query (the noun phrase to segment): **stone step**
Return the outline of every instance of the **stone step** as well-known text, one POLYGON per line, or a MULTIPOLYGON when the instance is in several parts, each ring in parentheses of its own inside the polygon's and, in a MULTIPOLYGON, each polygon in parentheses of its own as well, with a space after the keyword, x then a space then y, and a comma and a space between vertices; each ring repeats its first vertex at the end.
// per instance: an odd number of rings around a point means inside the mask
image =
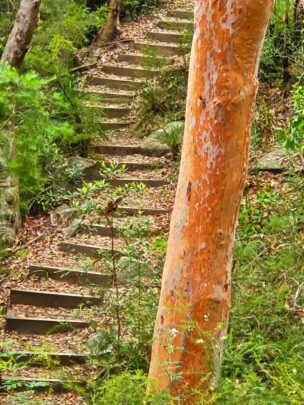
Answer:
POLYGON ((16 316, 13 312, 9 310, 6 317, 6 329, 9 331, 14 331, 22 333, 41 335, 48 333, 62 333, 71 331, 77 329, 81 329, 89 327, 91 323, 87 322, 78 320, 51 319, 35 318, 29 318, 16 316))
POLYGON ((90 108, 100 112, 101 116, 112 119, 113 118, 121 118, 125 117, 130 114, 131 110, 129 107, 125 106, 118 105, 116 106, 112 106, 100 104, 98 105, 89 105, 90 108))
POLYGON ((128 129, 132 124, 132 122, 130 121, 114 121, 110 120, 108 121, 104 119, 103 119, 100 123, 102 130, 106 131, 115 130, 119 130, 128 129))
POLYGON ((142 51, 147 50, 153 51, 154 52, 159 55, 164 56, 168 56, 179 55, 180 53, 180 46, 176 44, 167 44, 169 45, 160 44, 153 42, 135 42, 134 45, 135 49, 142 51))
POLYGON ((84 296, 77 294, 65 294, 48 291, 22 290, 23 289, 12 289, 10 293, 10 305, 28 305, 57 308, 59 307, 68 308, 77 308, 82 305, 84 306, 97 305, 101 302, 100 298, 91 296, 84 296))
POLYGON ((120 251, 116 250, 112 251, 111 249, 98 246, 79 243, 65 242, 61 242, 59 245, 60 250, 64 252, 76 255, 77 254, 81 254, 89 257, 98 259, 104 256, 107 257, 111 257, 113 253, 115 257, 118 258, 122 257, 124 254, 120 251))
POLYGON ((117 92, 109 90, 102 90, 100 91, 88 89, 83 89, 85 90, 81 90, 81 92, 89 95, 93 95, 99 98, 100 98, 100 102, 104 102, 114 104, 121 104, 125 103, 129 104, 130 103, 134 100, 135 96, 135 92, 130 91, 128 92, 117 92))
POLYGON ((160 29, 171 30, 181 32, 187 30, 192 30, 194 25, 193 22, 188 21, 184 20, 174 20, 169 19, 165 20, 162 20, 158 21, 157 25, 160 29))
POLYGON ((159 70, 155 69, 147 69, 140 67, 121 66, 113 65, 103 65, 102 67, 102 71, 106 73, 115 75, 119 76, 137 78, 149 78, 155 76, 159 74, 159 70))
POLYGON ((181 33, 177 32, 154 31, 153 31, 148 32, 148 36, 150 39, 155 40, 161 42, 179 44, 183 43, 182 42, 183 36, 181 33))
MULTIPOLYGON (((93 234, 98 234, 99 236, 106 237, 115 237, 121 235, 123 229, 119 228, 112 228, 105 225, 93 224, 91 225, 82 225, 82 227, 81 228, 83 232, 93 234)), ((158 235, 162 233, 162 230, 158 229, 151 229, 147 230, 147 236, 151 236, 158 235)))
POLYGON ((31 352, 19 352, 13 351, 15 352, 7 352, 1 353, 1 358, 7 359, 14 359, 15 364, 26 363, 30 363, 31 366, 38 366, 43 365, 50 360, 58 363, 63 366, 71 365, 76 364, 82 364, 86 363, 89 359, 91 355, 75 354, 67 353, 43 352, 45 351, 37 352, 39 351, 31 352))
POLYGON ((88 76, 86 79, 86 84, 89 85, 94 85, 103 86, 112 89, 127 90, 134 91, 140 88, 144 83, 144 82, 137 80, 133 79, 133 80, 122 77, 123 78, 113 77, 104 77, 92 76, 88 76))
POLYGON ((38 392, 51 391, 58 394, 64 392, 69 391, 73 391, 74 384, 85 386, 85 382, 69 380, 71 381, 64 381, 61 379, 41 378, 21 377, 14 377, 2 376, 0 380, 0 391, 3 392, 7 391, 10 392, 16 392, 29 391, 27 390, 38 392), (11 388, 12 384, 14 384, 14 389, 11 388))
POLYGON ((148 56, 150 55, 145 55, 138 53, 129 53, 127 54, 121 54, 119 57, 119 61, 122 62, 126 62, 130 64, 136 65, 151 66, 159 66, 168 65, 172 64, 172 58, 161 57, 154 55, 148 56))
POLYGON ((90 283, 95 284, 106 286, 110 286, 112 283, 112 275, 104 274, 96 272, 79 270, 71 269, 66 269, 45 265, 33 264, 29 266, 29 274, 33 276, 46 277, 56 280, 67 282, 74 284, 90 283))
POLYGON ((96 153, 110 155, 123 156, 137 154, 153 157, 160 157, 169 155, 171 153, 169 147, 156 148, 146 147, 135 145, 108 145, 101 144, 97 145, 92 145, 90 149, 96 153))
POLYGON ((193 10, 177 9, 175 10, 169 10, 167 13, 168 16, 180 19, 193 20, 194 18, 194 12, 193 10))
POLYGON ((160 179, 150 179, 130 178, 117 178, 113 179, 106 179, 107 183, 108 183, 113 187, 122 187, 128 184, 133 184, 131 183, 137 184, 141 183, 145 185, 147 187, 161 187, 165 185, 166 184, 166 180, 160 179))

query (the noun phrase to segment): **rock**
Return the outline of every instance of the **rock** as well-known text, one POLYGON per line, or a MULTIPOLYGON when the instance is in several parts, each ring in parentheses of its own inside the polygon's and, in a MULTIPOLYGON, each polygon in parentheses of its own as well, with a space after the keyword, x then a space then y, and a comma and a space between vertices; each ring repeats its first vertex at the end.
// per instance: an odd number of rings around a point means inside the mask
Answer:
POLYGON ((118 265, 119 270, 118 273, 118 283, 137 283, 138 281, 139 275, 145 278, 149 278, 153 277, 153 270, 146 264, 136 260, 133 260, 127 257, 123 257, 119 260, 118 265))
POLYGON ((68 223, 75 218, 77 214, 77 210, 68 206, 66 206, 64 205, 57 208, 54 212, 55 219, 57 224, 66 224, 68 223))
POLYGON ((70 238, 76 236, 76 235, 81 228, 82 222, 82 220, 80 219, 76 219, 66 228, 65 228, 63 232, 65 236, 70 238))
POLYGON ((280 172, 284 171, 287 167, 286 163, 287 159, 286 153, 284 149, 280 149, 273 151, 262 156, 253 167, 253 171, 263 171, 276 172, 280 172))
POLYGON ((77 157, 72 157, 68 158, 68 166, 72 168, 76 168, 79 172, 81 176, 84 180, 91 181, 97 180, 101 177, 99 172, 100 166, 99 162, 97 162, 91 159, 79 157, 80 156, 75 156, 77 157))
POLYGON ((146 138, 145 142, 145 146, 162 147, 162 149, 164 145, 169 146, 173 146, 168 141, 171 139, 178 140, 182 140, 183 135, 184 131, 184 123, 180 121, 174 121, 169 123, 163 127, 153 132, 146 138))

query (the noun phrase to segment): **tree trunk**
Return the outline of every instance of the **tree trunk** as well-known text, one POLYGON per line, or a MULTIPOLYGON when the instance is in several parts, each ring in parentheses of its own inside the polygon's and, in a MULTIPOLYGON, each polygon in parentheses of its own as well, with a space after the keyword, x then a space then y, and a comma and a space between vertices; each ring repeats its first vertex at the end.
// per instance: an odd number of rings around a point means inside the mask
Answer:
MULTIPOLYGON (((19 189, 18 180, 13 174, 8 172, 5 167, 7 160, 13 160, 15 153, 14 113, 12 115, 5 126, 7 136, 4 141, 5 144, 1 144, 0 157, 0 245, 13 243, 15 239, 16 233, 20 226, 21 222, 19 207, 19 189)), ((37 25, 38 19, 40 0, 22 0, 18 11, 14 25, 10 33, 1 58, 1 62, 6 62, 14 68, 20 68, 29 46, 32 39, 33 33, 37 25)))
POLYGON ((93 43, 94 46, 99 46, 112 41, 121 33, 119 29, 119 19, 121 3, 121 0, 110 0, 109 6, 109 10, 105 24, 100 30, 93 43))
POLYGON ((204 395, 208 396, 215 387, 221 363, 223 347, 223 338, 227 331, 230 303, 230 285, 233 257, 233 249, 238 213, 248 167, 249 143, 252 111, 258 86, 257 73, 263 40, 274 0, 196 0, 195 27, 190 67, 185 129, 179 180, 171 224, 159 306, 155 328, 149 377, 155 382, 157 390, 168 390, 173 395, 179 395, 183 404, 191 403, 204 395))
POLYGON ((294 44, 295 48, 299 47, 301 43, 301 39, 304 22, 304 0, 296 0, 294 6, 294 28, 293 26, 294 32, 294 44))
POLYGON ((18 11, 14 25, 10 33, 0 60, 8 62, 13 67, 19 69, 22 63, 29 46, 31 42, 34 31, 37 25, 39 13, 40 0, 22 0, 18 11))

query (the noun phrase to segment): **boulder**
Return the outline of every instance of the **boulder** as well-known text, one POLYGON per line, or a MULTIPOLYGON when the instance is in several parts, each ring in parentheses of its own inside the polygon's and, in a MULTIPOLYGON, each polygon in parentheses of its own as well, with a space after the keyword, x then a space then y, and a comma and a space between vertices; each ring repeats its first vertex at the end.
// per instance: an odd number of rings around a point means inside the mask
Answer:
POLYGON ((67 224, 71 222, 77 215, 77 210, 68 206, 64 205, 59 207, 54 211, 54 216, 57 224, 67 224))
POLYGON ((101 177, 99 172, 100 166, 99 162, 97 162, 94 160, 77 156, 76 157, 72 157, 68 158, 68 166, 72 168, 76 168, 82 178, 87 181, 92 181, 97 180, 101 177))
POLYGON ((75 236, 79 231, 81 229, 82 221, 81 219, 75 219, 69 226, 65 228, 63 232, 64 236, 71 238, 75 236))
POLYGON ((121 284, 128 283, 132 283, 137 284, 139 275, 144 278, 153 278, 153 271, 148 265, 137 260, 131 259, 127 257, 122 257, 118 263, 118 283, 121 284))
POLYGON ((174 121, 169 123, 163 127, 153 132, 146 138, 145 142, 145 146, 156 147, 162 147, 167 146, 173 149, 177 148, 181 143, 183 138, 184 128, 184 122, 180 121, 174 121))
POLYGON ((266 154, 259 158, 253 168, 253 171, 263 171, 276 172, 280 172, 284 171, 287 167, 287 162, 288 158, 284 149, 280 149, 273 151, 266 154))

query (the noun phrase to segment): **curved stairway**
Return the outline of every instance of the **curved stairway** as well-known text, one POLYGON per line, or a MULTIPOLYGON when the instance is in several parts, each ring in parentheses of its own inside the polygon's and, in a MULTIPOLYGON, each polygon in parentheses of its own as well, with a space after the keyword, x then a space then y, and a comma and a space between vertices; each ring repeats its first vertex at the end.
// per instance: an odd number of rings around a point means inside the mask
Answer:
MULTIPOLYGON (((113 279, 111 275, 92 269, 88 271, 78 267, 79 254, 94 260, 99 257, 101 251, 112 250, 109 244, 113 231, 105 224, 96 224, 94 237, 89 236, 89 227, 83 227, 79 236, 62 239, 41 252, 41 261, 37 263, 30 263, 26 279, 10 291, 10 299, 5 319, 6 325, 5 339, 13 342, 5 347, 1 358, 13 359, 17 362, 30 362, 34 374, 18 373, 11 372, 1 376, 2 390, 12 378, 17 379, 16 390, 26 390, 30 387, 40 390, 50 386, 55 391, 62 391, 67 386, 61 378, 39 376, 39 367, 47 364, 46 357, 55 361, 69 372, 69 367, 86 364, 88 352, 82 352, 85 342, 93 331, 91 321, 83 310, 100 305, 100 297, 92 295, 82 285, 111 287, 113 279), (65 258, 65 265, 58 265, 56 259, 58 253, 65 258), (50 348, 46 349, 46 341, 50 348), (54 340, 55 333, 58 338, 54 340), (80 317, 75 317, 76 312, 80 317), (72 345, 69 340, 74 340, 72 345)), ((125 165, 127 171, 108 181, 114 187, 132 183, 142 183, 146 185, 148 194, 145 201, 138 205, 131 201, 119 208, 119 215, 123 217, 134 216, 140 211, 142 215, 153 216, 156 224, 167 227, 171 210, 166 200, 172 202, 172 194, 163 198, 162 191, 168 180, 166 176, 170 151, 166 148, 155 148, 146 146, 128 135, 135 121, 132 115, 132 104, 137 91, 148 77, 157 77, 160 68, 146 68, 150 57, 141 52, 147 48, 154 51, 154 59, 162 65, 170 64, 179 58, 179 43, 182 38, 182 31, 192 26, 193 12, 188 10, 170 10, 167 14, 157 17, 154 22, 154 29, 148 33, 145 41, 128 43, 126 53, 122 50, 116 63, 99 63, 98 68, 86 73, 84 91, 99 95, 102 101, 91 108, 101 109, 103 127, 109 137, 106 142, 102 139, 91 146, 91 153, 95 160, 125 165), (157 196, 158 203, 155 207, 149 203, 149 196, 157 196), (159 175, 154 178, 154 173, 163 174, 163 179, 159 175)), ((158 232, 157 226, 150 234, 158 232)), ((124 255, 118 249, 115 254, 124 255)), ((174 183, 170 188, 174 193, 174 183)))

